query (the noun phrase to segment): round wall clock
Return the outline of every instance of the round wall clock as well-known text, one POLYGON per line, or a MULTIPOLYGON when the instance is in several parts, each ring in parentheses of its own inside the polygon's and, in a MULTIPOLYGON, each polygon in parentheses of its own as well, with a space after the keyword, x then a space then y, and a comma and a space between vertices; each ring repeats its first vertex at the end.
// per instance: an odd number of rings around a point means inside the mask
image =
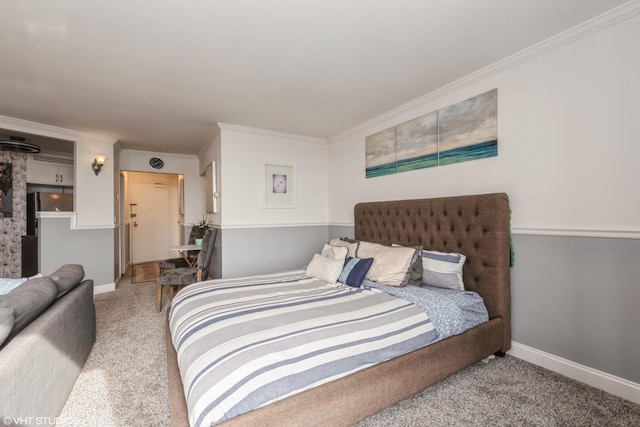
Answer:
POLYGON ((163 160, 157 157, 152 157, 149 161, 149 165, 154 169, 160 170, 159 169, 163 168, 164 164, 163 160))

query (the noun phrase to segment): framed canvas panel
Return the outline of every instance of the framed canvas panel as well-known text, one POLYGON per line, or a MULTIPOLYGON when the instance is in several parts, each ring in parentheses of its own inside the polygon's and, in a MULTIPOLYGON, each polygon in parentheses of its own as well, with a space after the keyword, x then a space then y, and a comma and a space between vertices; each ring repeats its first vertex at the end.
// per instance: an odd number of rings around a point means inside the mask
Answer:
POLYGON ((262 163, 261 196, 261 208, 296 208, 296 194, 297 188, 295 169, 295 165, 265 162, 262 163))
POLYGON ((497 156, 498 152, 497 117, 497 89, 495 89, 452 105, 443 109, 438 112, 439 160, 439 165, 444 165, 497 156))
POLYGON ((432 112, 396 126, 396 166, 397 172, 403 172, 418 169, 438 166, 438 116, 437 112, 432 112))
POLYGON ((369 136, 365 137, 366 163, 366 178, 370 178, 374 177, 387 175, 396 173, 396 147, 395 143, 396 129, 397 128, 393 127, 369 136))

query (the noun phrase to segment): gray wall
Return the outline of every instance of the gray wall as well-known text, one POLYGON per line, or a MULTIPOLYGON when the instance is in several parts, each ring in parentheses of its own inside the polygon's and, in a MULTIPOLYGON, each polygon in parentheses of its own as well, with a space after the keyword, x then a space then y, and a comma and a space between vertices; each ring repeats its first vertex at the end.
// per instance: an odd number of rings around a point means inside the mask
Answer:
POLYGON ((329 233, 330 239, 341 237, 345 237, 354 238, 354 227, 350 226, 330 225, 329 228, 329 233))
POLYGON ((85 271, 85 278, 93 280, 95 286, 114 283, 114 228, 90 229, 81 229, 69 230, 70 218, 39 218, 39 235, 40 271, 44 274, 50 274, 63 264, 82 264, 85 271))
POLYGON ((272 227, 264 228, 232 228, 222 230, 220 254, 222 260, 221 275, 226 278, 274 272, 302 268, 308 264, 314 253, 318 253, 329 239, 327 225, 317 226, 272 227))
POLYGON ((640 333, 640 240, 632 239, 514 235, 515 264, 512 270, 512 321, 514 341, 640 384, 640 333))
MULTIPOLYGON (((640 384, 640 342, 638 329, 640 325, 640 239, 628 239, 581 237, 567 237, 514 234, 512 239, 515 253, 515 262, 511 272, 513 341, 640 384)), ((331 237, 344 236, 353 237, 353 226, 329 226, 331 237)))

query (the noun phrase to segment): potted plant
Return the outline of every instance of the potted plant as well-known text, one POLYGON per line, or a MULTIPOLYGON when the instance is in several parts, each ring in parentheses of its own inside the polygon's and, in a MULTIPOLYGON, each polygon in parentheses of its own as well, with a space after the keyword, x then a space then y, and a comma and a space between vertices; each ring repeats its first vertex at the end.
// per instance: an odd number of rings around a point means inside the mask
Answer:
POLYGON ((198 221, 195 225, 196 226, 195 235, 195 242, 196 246, 200 247, 202 243, 202 240, 206 231, 209 227, 211 223, 210 219, 205 213, 198 221))

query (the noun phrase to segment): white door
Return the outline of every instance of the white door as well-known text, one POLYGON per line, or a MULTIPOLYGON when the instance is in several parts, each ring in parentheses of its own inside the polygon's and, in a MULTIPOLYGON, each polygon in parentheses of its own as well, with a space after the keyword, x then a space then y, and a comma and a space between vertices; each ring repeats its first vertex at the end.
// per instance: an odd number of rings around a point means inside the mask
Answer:
POLYGON ((131 231, 132 263, 137 263, 160 260, 170 258, 169 239, 170 234, 169 191, 168 186, 148 183, 131 182, 131 202, 130 217, 131 231))

